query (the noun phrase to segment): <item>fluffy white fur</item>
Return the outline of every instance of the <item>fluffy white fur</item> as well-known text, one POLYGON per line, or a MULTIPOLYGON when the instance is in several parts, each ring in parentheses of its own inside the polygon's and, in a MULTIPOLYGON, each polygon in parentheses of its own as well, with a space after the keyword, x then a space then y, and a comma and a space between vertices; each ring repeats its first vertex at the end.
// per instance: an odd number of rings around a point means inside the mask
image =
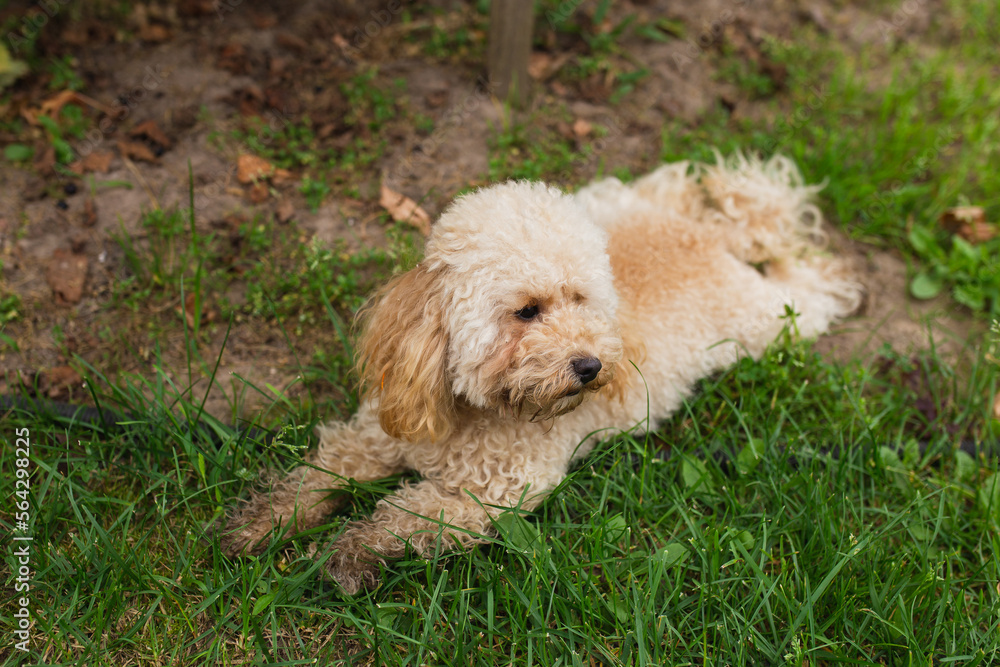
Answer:
POLYGON ((309 463, 235 511, 223 536, 223 548, 234 554, 262 548, 278 529, 297 531, 320 524, 335 506, 345 479, 373 480, 411 468, 423 478, 381 501, 370 519, 350 524, 326 553, 325 570, 350 593, 378 584, 379 562, 404 555, 407 544, 421 554, 472 543, 491 530, 491 517, 514 505, 531 510, 595 444, 597 432, 641 426, 649 413, 655 423, 675 411, 697 380, 732 363, 742 354, 757 356, 782 331, 786 304, 795 308, 798 332, 813 337, 856 307, 861 293, 838 261, 819 253, 822 217, 793 163, 779 156, 765 163, 738 155, 714 165, 668 164, 628 186, 611 177, 570 196, 540 183, 512 182, 485 188, 455 200, 433 227, 423 263, 380 290, 363 316, 359 363, 367 398, 351 422, 325 426, 309 463))

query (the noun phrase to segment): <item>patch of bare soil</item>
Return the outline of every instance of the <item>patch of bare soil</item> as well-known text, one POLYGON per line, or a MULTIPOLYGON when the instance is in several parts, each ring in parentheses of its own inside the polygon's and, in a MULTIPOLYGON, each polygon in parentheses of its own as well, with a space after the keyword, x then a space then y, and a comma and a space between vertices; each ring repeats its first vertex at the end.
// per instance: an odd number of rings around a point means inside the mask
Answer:
MULTIPOLYGON (((469 45, 449 57, 427 57, 420 40, 466 28, 471 7, 448 2, 408 8, 414 17, 405 22, 376 1, 227 3, 185 0, 174 4, 140 4, 122 27, 95 20, 54 20, 40 42, 47 55, 75 57, 87 97, 102 106, 87 107, 86 137, 72 140, 82 179, 54 170, 42 129, 34 125, 19 137, 2 130, 0 140, 32 143, 40 158, 28 168, 0 163, 0 249, 5 287, 22 298, 22 315, 3 330, 18 346, 0 349, 0 370, 10 389, 13 376, 52 375, 60 399, 87 400, 78 378, 61 371, 76 355, 111 375, 126 371, 150 376, 154 362, 172 370, 177 382, 201 396, 226 334, 224 322, 209 323, 198 350, 209 363, 192 378, 185 378, 188 352, 178 317, 185 315, 181 302, 113 305, 115 289, 131 277, 117 234, 148 244, 148 232, 138 224, 143 211, 187 206, 192 182, 197 229, 208 236, 234 216, 266 218, 301 229, 302 244, 314 238, 327 248, 344 239, 349 250, 386 244, 378 197, 382 183, 420 204, 433 218, 459 190, 486 181, 491 138, 505 124, 504 109, 482 86, 482 31, 472 27, 469 45), (290 124, 310 126, 315 144, 346 153, 357 138, 385 141, 378 163, 359 174, 349 196, 334 195, 314 211, 300 191, 305 168, 239 179, 239 155, 251 152, 244 143, 248 127, 282 129, 290 124), (405 90, 380 136, 373 137, 366 123, 349 124, 352 106, 340 85, 377 66, 377 85, 383 89, 402 79, 405 90), (144 323, 174 321, 157 329, 174 332, 151 340, 144 323), (421 129, 418 116, 432 120, 433 130, 421 129)), ((564 119, 546 118, 545 109, 562 109, 573 121, 605 126, 610 133, 588 160, 574 164, 565 181, 577 184, 622 165, 641 172, 657 163, 661 128, 669 120, 696 126, 702 115, 721 105, 735 114, 755 111, 730 84, 718 81, 706 54, 726 41, 752 58, 761 58, 758 45, 765 36, 787 37, 806 24, 859 43, 884 38, 865 6, 819 0, 756 2, 713 0, 700 3, 636 0, 614 4, 608 21, 634 13, 641 21, 663 18, 685 25, 684 40, 627 43, 629 56, 651 72, 618 104, 610 103, 611 90, 599 75, 570 87, 541 72, 526 119, 555 126, 564 119)), ((885 342, 901 351, 928 345, 928 335, 957 350, 975 326, 943 301, 916 305, 906 297, 906 266, 894 254, 844 242, 841 249, 851 254, 869 294, 864 312, 819 343, 833 356, 872 355, 885 342)), ((334 332, 311 329, 290 340, 275 322, 238 323, 230 333, 207 404, 209 412, 227 421, 236 413, 248 416, 267 399, 242 383, 300 392, 300 360, 319 348, 336 345, 334 332)), ((20 83, 0 114, 6 119, 27 118, 56 95, 49 74, 20 83)), ((549 65, 578 47, 539 22, 549 65)), ((899 30, 925 30, 935 3, 926 1, 900 20, 899 30)), ((598 3, 587 1, 571 7, 592 16, 598 3)), ((24 7, 0 9, 0 20, 24 7)), ((770 74, 780 87, 781 71, 770 74)))
POLYGON ((831 247, 833 251, 847 260, 855 277, 865 288, 865 298, 861 307, 854 317, 838 326, 817 341, 815 348, 823 354, 844 362, 856 360, 873 360, 886 345, 901 354, 907 355, 933 346, 946 361, 959 362, 971 352, 969 344, 984 332, 984 325, 972 317, 969 312, 944 295, 930 301, 917 301, 908 297, 908 275, 906 262, 896 252, 878 249, 853 241, 836 232, 831 247))

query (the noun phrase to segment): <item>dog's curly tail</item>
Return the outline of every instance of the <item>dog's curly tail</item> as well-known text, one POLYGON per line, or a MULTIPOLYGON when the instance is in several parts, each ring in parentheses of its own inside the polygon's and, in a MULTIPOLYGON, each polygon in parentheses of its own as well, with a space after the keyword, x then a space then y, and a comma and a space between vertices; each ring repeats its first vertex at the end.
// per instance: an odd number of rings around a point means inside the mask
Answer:
POLYGON ((725 158, 716 151, 716 164, 700 166, 700 183, 708 198, 707 218, 725 226, 727 230, 738 230, 743 233, 729 234, 732 252, 748 262, 759 263, 796 256, 808 248, 814 249, 826 245, 827 237, 822 228, 823 218, 819 208, 813 202, 815 195, 826 184, 806 185, 798 168, 792 160, 782 155, 776 155, 765 161, 755 155, 747 156, 739 152, 725 158))

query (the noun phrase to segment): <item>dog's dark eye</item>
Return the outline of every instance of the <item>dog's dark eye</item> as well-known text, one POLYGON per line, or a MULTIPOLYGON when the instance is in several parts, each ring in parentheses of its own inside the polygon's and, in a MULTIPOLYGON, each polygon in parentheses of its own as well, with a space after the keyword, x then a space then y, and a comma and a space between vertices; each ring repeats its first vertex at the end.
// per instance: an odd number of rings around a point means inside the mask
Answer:
POLYGON ((516 316, 517 316, 523 320, 531 320, 535 318, 538 314, 539 310, 537 305, 529 305, 516 312, 516 316))

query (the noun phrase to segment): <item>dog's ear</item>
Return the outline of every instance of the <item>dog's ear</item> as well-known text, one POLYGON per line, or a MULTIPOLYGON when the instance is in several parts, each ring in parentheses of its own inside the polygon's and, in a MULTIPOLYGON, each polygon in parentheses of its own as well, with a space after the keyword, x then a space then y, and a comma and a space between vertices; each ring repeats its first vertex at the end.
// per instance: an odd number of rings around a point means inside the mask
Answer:
POLYGON ((390 436, 410 441, 425 439, 440 440, 451 432, 455 417, 454 399, 446 376, 448 337, 442 312, 441 279, 444 269, 429 270, 421 264, 391 281, 370 301, 370 306, 361 313, 362 330, 357 362, 364 390, 370 400, 377 401, 377 411, 381 426, 390 436))

